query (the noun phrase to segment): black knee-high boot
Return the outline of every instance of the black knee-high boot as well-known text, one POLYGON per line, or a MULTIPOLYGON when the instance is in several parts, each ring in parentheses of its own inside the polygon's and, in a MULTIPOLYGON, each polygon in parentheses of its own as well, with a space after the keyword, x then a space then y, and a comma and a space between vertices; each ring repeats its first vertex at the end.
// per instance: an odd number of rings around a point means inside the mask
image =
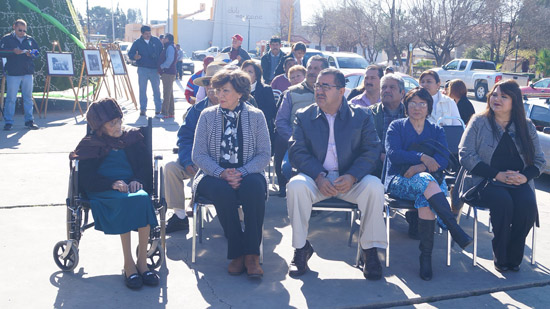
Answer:
POLYGON ((458 225, 454 216, 450 209, 450 206, 448 202, 444 193, 440 192, 441 193, 434 194, 428 201, 432 209, 435 211, 438 216, 448 228, 454 241, 463 249, 473 242, 473 239, 463 231, 461 227, 458 225))
POLYGON ((428 281, 432 279, 432 269, 431 258, 434 241, 435 220, 426 220, 419 218, 418 221, 418 235, 420 239, 419 249, 421 253, 419 258, 420 264, 420 277, 424 280, 428 281))

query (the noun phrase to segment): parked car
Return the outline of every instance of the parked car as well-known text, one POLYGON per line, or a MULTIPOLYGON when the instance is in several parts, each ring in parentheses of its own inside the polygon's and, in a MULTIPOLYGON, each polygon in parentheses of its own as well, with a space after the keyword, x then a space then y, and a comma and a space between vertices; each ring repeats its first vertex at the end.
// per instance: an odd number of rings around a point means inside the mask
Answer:
POLYGON ((334 67, 340 69, 365 69, 369 64, 367 60, 359 54, 348 52, 323 52, 324 55, 327 59, 329 63, 329 66, 334 67))
POLYGON ((524 106, 526 113, 526 117, 530 119, 535 125, 537 129, 538 133, 539 141, 545 156, 546 162, 546 167, 543 173, 550 174, 550 98, 543 99, 537 98, 539 99, 533 98, 524 101, 524 106))
MULTIPOLYGON (((306 66, 309 58, 315 55, 319 55, 323 56, 323 52, 322 52, 319 50, 311 48, 306 48, 306 52, 303 59, 304 66, 306 66)), ((287 55, 290 53, 291 49, 290 47, 281 47, 281 51, 286 55, 287 55)))
POLYGON ((128 42, 116 42, 117 46, 118 45, 125 62, 129 65, 132 61, 129 59, 128 55, 128 51, 130 50, 132 43, 128 42))
POLYGON ((528 86, 520 87, 523 96, 530 97, 550 97, 550 78, 544 78, 534 83, 532 83, 528 86))
MULTIPOLYGON (((356 88, 363 84, 365 71, 364 69, 360 70, 355 70, 352 72, 347 71, 343 71, 346 78, 346 84, 345 97, 347 98, 352 89, 356 88)), ((404 73, 396 72, 396 74, 403 78, 405 85, 405 93, 412 89, 419 86, 419 83, 412 77, 404 73)))
POLYGON ((186 53, 184 51, 183 54, 183 61, 182 59, 183 65, 183 72, 188 71, 191 73, 189 74, 194 74, 195 70, 195 65, 192 59, 188 57, 186 53))
POLYGON ((476 100, 485 101, 488 90, 492 88, 494 84, 502 80, 513 79, 521 86, 528 84, 529 77, 525 75, 508 73, 504 73, 496 71, 496 67, 494 63, 489 61, 472 59, 455 59, 440 68, 434 68, 433 70, 437 72, 441 80, 442 87, 447 81, 454 79, 461 79, 469 90, 474 92, 476 100))
POLYGON ((193 52, 192 55, 192 59, 202 61, 205 57, 210 56, 216 57, 220 52, 221 50, 220 48, 216 46, 213 46, 205 50, 198 50, 193 52))

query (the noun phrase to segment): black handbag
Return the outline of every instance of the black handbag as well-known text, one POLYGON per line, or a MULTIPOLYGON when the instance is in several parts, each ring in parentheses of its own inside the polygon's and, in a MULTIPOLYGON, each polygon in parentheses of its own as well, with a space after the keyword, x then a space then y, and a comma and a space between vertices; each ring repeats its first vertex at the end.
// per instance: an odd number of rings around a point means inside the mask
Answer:
POLYGON ((485 178, 479 183, 466 191, 463 190, 464 185, 464 181, 466 178, 468 171, 463 167, 461 167, 457 177, 457 182, 459 195, 459 199, 465 203, 472 204, 481 201, 481 193, 490 181, 486 178, 485 178))
MULTIPOLYGON (((459 166, 458 160, 455 157, 450 151, 449 149, 439 142, 433 139, 429 139, 418 143, 414 143, 409 146, 407 150, 412 151, 420 152, 429 156, 433 157, 437 153, 447 158, 449 164, 445 170, 446 172, 444 175, 443 171, 438 171, 430 173, 440 185, 441 185, 444 180, 445 179, 445 174, 450 175, 454 174, 457 166, 459 166)), ((401 168, 400 173, 402 175, 404 175, 411 165, 404 164, 401 168)))

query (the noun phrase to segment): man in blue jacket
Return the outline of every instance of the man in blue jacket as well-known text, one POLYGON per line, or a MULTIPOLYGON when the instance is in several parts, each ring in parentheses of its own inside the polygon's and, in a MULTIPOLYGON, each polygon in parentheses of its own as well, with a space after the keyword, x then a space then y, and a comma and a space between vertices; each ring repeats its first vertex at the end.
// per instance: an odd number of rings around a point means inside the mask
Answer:
POLYGON ((157 70, 159 58, 163 48, 161 41, 158 38, 151 35, 151 27, 144 25, 141 29, 142 36, 133 43, 128 53, 128 57, 135 60, 138 67, 137 74, 138 72, 139 96, 141 113, 139 114, 142 116, 146 116, 147 104, 147 82, 150 81, 153 92, 155 107, 155 113, 160 115, 162 104, 159 85, 160 85, 160 77, 157 70))
POLYGON ((23 99, 25 126, 33 130, 38 129, 38 125, 34 124, 33 111, 33 103, 32 96, 33 84, 34 64, 33 60, 38 57, 38 51, 39 47, 36 41, 31 37, 26 34, 27 30, 27 23, 21 19, 17 19, 13 25, 13 32, 5 35, 0 41, 0 56, 7 59, 5 67, 6 73, 7 89, 7 93, 4 110, 4 117, 5 121, 4 130, 9 131, 13 125, 13 117, 15 113, 15 109, 17 93, 20 86, 23 99))
POLYGON ((219 104, 214 89, 209 83, 213 75, 222 69, 226 64, 225 62, 214 62, 209 64, 206 70, 206 76, 195 79, 195 84, 206 88, 207 97, 198 103, 190 107, 185 118, 183 123, 178 132, 178 160, 167 163, 164 170, 165 184, 165 194, 168 207, 174 209, 174 213, 167 222, 166 233, 170 233, 181 230, 188 230, 189 224, 185 209, 184 180, 192 178, 197 173, 198 169, 191 160, 191 155, 196 127, 201 112, 207 107, 219 104))
POLYGON ((295 127, 290 141, 289 158, 292 165, 299 173, 291 179, 287 185, 287 207, 292 230, 292 245, 295 249, 293 258, 289 268, 289 276, 296 277, 305 274, 308 269, 307 263, 314 251, 308 240, 308 224, 311 214, 312 204, 333 197, 357 204, 361 214, 361 225, 358 236, 362 251, 364 277, 370 280, 379 280, 382 276, 381 266, 377 253, 377 248, 387 248, 385 224, 382 213, 384 204, 384 188, 379 178, 370 175, 376 168, 376 164, 381 152, 381 144, 375 130, 372 114, 368 109, 348 104, 344 97, 345 87, 345 78, 342 72, 332 67, 321 71, 314 86, 316 103, 299 110, 295 119, 295 127))

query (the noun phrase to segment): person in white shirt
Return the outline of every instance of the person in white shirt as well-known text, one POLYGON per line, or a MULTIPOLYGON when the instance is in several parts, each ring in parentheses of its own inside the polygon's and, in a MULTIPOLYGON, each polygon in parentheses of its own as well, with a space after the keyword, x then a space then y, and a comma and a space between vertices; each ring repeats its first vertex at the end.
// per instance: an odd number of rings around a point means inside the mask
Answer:
MULTIPOLYGON (((433 99, 433 108, 432 113, 428 116, 427 120, 435 124, 436 124, 439 119, 443 117, 455 117, 460 119, 460 114, 457 106, 453 99, 441 93, 440 89, 441 83, 439 76, 435 71, 429 70, 425 70, 419 77, 420 86, 429 92, 433 99)), ((443 119, 439 124, 446 125, 461 125, 460 121, 451 119, 443 119)))

